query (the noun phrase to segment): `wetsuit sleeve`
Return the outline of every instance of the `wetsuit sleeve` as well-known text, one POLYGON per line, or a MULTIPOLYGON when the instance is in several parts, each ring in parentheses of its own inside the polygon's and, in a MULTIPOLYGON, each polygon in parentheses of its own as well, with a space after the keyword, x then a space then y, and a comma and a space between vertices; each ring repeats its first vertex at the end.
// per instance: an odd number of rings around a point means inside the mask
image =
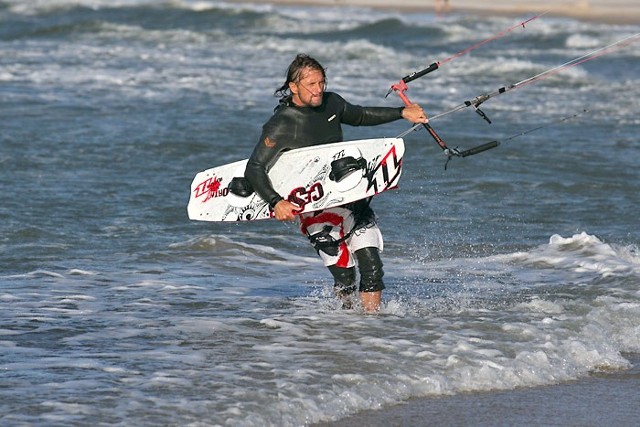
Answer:
POLYGON ((260 139, 248 161, 245 172, 245 177, 255 192, 273 208, 283 197, 275 191, 268 175, 269 170, 283 150, 282 147, 278 146, 277 139, 271 135, 267 127, 265 127, 260 139))
POLYGON ((364 107, 348 103, 343 99, 341 99, 343 111, 341 121, 346 124, 354 126, 372 126, 391 122, 402 118, 402 111, 405 107, 364 107))

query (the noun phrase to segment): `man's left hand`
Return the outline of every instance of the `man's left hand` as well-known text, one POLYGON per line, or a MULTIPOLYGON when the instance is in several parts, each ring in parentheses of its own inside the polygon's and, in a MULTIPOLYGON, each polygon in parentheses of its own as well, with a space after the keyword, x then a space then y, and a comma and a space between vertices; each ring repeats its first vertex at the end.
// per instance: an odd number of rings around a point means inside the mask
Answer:
POLYGON ((405 119, 414 123, 428 123, 428 119, 426 114, 420 105, 416 104, 411 104, 407 106, 402 110, 402 117, 405 119))

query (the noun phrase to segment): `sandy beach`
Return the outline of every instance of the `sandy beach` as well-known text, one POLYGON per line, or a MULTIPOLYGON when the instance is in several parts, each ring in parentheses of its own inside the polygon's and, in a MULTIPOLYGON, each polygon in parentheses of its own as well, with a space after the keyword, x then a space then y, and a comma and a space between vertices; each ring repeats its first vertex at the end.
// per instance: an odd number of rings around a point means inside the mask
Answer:
POLYGON ((620 24, 640 24, 640 2, 632 0, 577 0, 555 1, 543 0, 535 2, 524 0, 493 0, 489 2, 482 2, 470 0, 442 0, 438 2, 434 0, 404 0, 391 5, 387 0, 253 0, 252 3, 270 3, 298 5, 351 6, 357 6, 386 9, 392 9, 408 11, 413 10, 425 10, 434 11, 439 3, 442 13, 467 13, 493 15, 515 15, 525 13, 538 13, 548 11, 549 16, 561 16, 596 22, 620 24), (445 11, 445 3, 448 3, 448 11, 445 11))

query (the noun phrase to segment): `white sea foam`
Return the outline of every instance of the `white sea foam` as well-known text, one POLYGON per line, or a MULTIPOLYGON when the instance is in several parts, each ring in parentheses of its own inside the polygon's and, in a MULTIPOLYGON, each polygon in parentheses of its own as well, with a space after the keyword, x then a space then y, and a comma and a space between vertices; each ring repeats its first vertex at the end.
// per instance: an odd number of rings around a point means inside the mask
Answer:
POLYGON ((519 255, 515 254, 513 259, 521 262, 528 263, 545 264, 553 267, 572 270, 578 273, 596 273, 602 277, 615 276, 621 276, 640 273, 640 258, 635 252, 634 248, 625 247, 618 249, 602 241, 595 236, 582 232, 571 237, 565 238, 559 235, 551 236, 548 246, 542 247, 538 250, 519 255))

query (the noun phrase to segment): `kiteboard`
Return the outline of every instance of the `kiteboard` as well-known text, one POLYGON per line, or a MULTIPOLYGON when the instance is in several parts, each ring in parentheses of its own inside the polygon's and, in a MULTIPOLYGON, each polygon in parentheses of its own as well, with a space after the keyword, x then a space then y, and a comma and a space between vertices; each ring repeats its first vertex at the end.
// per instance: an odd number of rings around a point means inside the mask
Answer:
MULTIPOLYGON (((286 199, 300 207, 299 213, 311 212, 341 205, 370 197, 397 186, 401 175, 404 150, 404 141, 400 138, 379 138, 318 145, 283 152, 268 173, 274 189, 286 199)), ((187 208, 189 219, 201 221, 247 221, 273 218, 273 211, 267 202, 255 193, 244 176, 247 160, 243 160, 202 171, 197 174, 191 184, 191 193, 187 208)))

